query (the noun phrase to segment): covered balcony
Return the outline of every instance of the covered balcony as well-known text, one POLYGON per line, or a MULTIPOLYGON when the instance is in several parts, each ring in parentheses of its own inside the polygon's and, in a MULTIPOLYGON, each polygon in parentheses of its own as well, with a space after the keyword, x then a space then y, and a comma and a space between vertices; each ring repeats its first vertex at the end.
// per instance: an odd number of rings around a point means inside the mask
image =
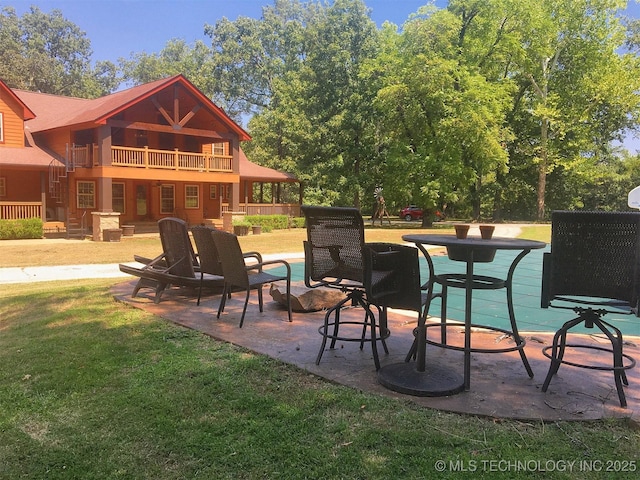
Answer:
MULTIPOLYGON (((177 149, 169 150, 152 149, 146 146, 141 148, 120 146, 111 146, 111 165, 116 166, 152 169, 204 172, 232 172, 232 156, 207 153, 184 152, 177 149)), ((104 164, 100 160, 97 144, 89 144, 84 146, 71 145, 68 157, 71 168, 80 167, 90 167, 104 164)))

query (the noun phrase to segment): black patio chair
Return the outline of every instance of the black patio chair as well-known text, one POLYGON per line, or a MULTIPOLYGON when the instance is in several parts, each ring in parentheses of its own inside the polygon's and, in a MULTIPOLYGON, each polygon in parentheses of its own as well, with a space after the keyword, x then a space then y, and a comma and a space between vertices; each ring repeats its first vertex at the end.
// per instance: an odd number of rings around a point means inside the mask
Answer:
MULTIPOLYGON (((339 289, 345 293, 345 298, 326 311, 323 324, 318 330, 322 337, 322 343, 316 359, 316 365, 320 363, 328 339, 330 339, 330 349, 334 348, 337 341, 359 342, 361 350, 366 342, 371 343, 376 371, 380 368, 377 346, 378 340, 382 343, 385 353, 389 353, 385 340, 390 334, 386 324, 386 307, 383 303, 394 294, 396 286, 390 278, 396 273, 389 263, 383 264, 382 258, 374 265, 373 257, 378 258, 374 249, 369 250, 370 267, 365 274, 363 259, 364 251, 364 226, 362 217, 359 211, 353 208, 310 206, 303 205, 302 210, 306 220, 307 239, 304 243, 305 259, 305 285, 310 288, 325 287, 339 289), (363 308, 365 314, 363 321, 351 320, 343 321, 340 317, 341 309, 347 306, 358 306, 363 308), (359 336, 347 336, 340 333, 340 325, 348 325, 363 326, 359 336), (376 305, 374 301, 379 301, 379 323, 370 306, 376 305), (367 298, 367 289, 371 298, 367 298), (385 289, 392 286, 392 290, 385 289)), ((381 253, 380 257, 400 255, 395 252, 381 253)))
POLYGON ((635 359, 623 353, 623 338, 619 329, 602 318, 609 314, 630 314, 639 315, 640 281, 640 213, 623 212, 553 211, 552 216, 551 253, 544 253, 541 304, 542 308, 554 307, 573 310, 578 316, 565 323, 554 336, 552 345, 543 349, 544 355, 552 361, 542 389, 546 393, 553 376, 563 364, 589 369, 613 371, 617 392, 621 406, 626 407, 626 400, 623 385, 628 385, 625 371, 635 366, 635 359), (612 366, 602 366, 580 363, 564 358, 567 347, 578 349, 592 349, 612 353, 612 366), (568 331, 579 325, 590 329, 597 327, 611 344, 611 348, 567 342, 568 331))
POLYGON ((234 289, 246 290, 246 295, 243 310, 240 321, 239 327, 242 328, 251 290, 258 290, 259 310, 263 313, 263 299, 262 288, 265 284, 280 281, 286 281, 286 290, 288 318, 292 322, 291 293, 291 270, 288 262, 281 260, 262 261, 255 263, 246 264, 245 259, 236 235, 219 230, 213 230, 212 235, 217 251, 225 253, 220 255, 224 280, 224 289, 217 315, 218 319, 225 308, 228 294, 234 289), (286 269, 286 275, 276 275, 263 271, 264 266, 283 265, 286 269))
MULTIPOLYGON (((203 282, 206 274, 216 275, 223 278, 223 271, 220 257, 213 238, 212 233, 215 229, 213 227, 202 225, 191 227, 191 232, 196 246, 197 252, 198 270, 200 273, 201 284, 199 290, 197 303, 199 306, 201 298, 203 282)), ((243 253, 244 258, 254 258, 256 263, 262 263, 262 257, 260 253, 253 251, 243 253)), ((230 297, 232 291, 228 291, 226 296, 230 297)), ((222 280, 219 285, 224 287, 224 281, 222 280)))
POLYGON ((123 264, 118 265, 121 271, 139 277, 131 297, 136 297, 140 289, 146 287, 153 288, 155 292, 154 302, 159 303, 162 294, 170 285, 195 288, 223 286, 224 284, 222 276, 199 272, 199 267, 189 235, 186 222, 178 218, 169 217, 158 220, 158 225, 163 253, 152 259, 143 259, 139 256, 141 263, 145 264, 143 268, 138 268, 123 264))

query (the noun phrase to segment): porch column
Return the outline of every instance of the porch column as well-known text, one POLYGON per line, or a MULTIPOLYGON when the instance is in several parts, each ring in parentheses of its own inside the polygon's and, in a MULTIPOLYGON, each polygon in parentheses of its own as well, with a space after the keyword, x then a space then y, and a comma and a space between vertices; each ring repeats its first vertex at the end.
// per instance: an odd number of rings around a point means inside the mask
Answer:
MULTIPOLYGON (((234 212, 239 210, 240 196, 240 186, 239 182, 237 183, 230 184, 231 190, 229 198, 229 210, 234 212)), ((237 138, 233 138, 229 143, 232 156, 232 171, 235 173, 239 173, 239 142, 237 138)))
MULTIPOLYGON (((102 166, 110 166, 112 161, 111 156, 111 148, 112 144, 111 139, 111 127, 108 125, 103 125, 98 128, 98 164, 102 166)), ((94 163, 96 161, 94 158, 94 163)))
POLYGON ((47 207, 46 198, 46 194, 47 180, 45 172, 40 172, 40 180, 41 188, 40 186, 41 194, 41 205, 42 203, 41 212, 41 218, 44 224, 47 220, 46 211, 47 207))
POLYGON ((108 177, 101 177, 97 179, 97 210, 103 212, 113 212, 112 203, 112 178, 108 177))

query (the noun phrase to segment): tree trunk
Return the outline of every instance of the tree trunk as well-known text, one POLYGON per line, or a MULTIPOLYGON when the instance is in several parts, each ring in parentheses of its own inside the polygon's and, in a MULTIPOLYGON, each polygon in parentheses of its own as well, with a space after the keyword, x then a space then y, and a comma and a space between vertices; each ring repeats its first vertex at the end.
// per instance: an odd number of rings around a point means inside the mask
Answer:
POLYGON ((473 220, 479 221, 481 214, 481 203, 480 194, 482 186, 482 182, 480 177, 480 173, 478 171, 478 177, 471 190, 472 212, 472 216, 473 220))
POLYGON ((538 167, 538 178, 537 201, 537 221, 542 222, 545 217, 545 205, 546 183, 546 177, 548 165, 548 136, 549 122, 546 118, 542 119, 541 128, 541 136, 540 159, 538 167))
POLYGON ((505 175, 499 170, 496 174, 496 183, 497 187, 495 192, 493 201, 492 220, 494 222, 502 222, 502 210, 503 206, 504 196, 505 175))

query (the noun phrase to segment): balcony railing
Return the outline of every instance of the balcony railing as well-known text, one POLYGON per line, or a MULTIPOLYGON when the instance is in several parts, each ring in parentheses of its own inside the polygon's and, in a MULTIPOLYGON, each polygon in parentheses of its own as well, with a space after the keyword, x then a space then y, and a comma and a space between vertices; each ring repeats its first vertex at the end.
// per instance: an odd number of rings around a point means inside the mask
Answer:
MULTIPOLYGON (((144 147, 140 148, 117 146, 111 146, 111 164, 115 166, 134 167, 138 168, 211 172, 232 172, 232 156, 227 156, 188 152, 182 152, 178 150, 161 150, 144 147)), ((89 167, 99 164, 99 153, 96 145, 87 145, 85 146, 74 146, 70 148, 71 165, 78 167, 89 167)))
POLYGON ((232 157, 189 152, 182 152, 176 149, 172 151, 150 149, 146 147, 140 148, 113 146, 111 148, 111 163, 115 166, 121 166, 156 169, 179 170, 210 172, 232 172, 232 157))
POLYGON ((73 145, 70 149, 70 156, 71 160, 70 165, 72 170, 75 167, 90 167, 98 164, 98 149, 96 144, 89 144, 88 145, 82 146, 73 145))

